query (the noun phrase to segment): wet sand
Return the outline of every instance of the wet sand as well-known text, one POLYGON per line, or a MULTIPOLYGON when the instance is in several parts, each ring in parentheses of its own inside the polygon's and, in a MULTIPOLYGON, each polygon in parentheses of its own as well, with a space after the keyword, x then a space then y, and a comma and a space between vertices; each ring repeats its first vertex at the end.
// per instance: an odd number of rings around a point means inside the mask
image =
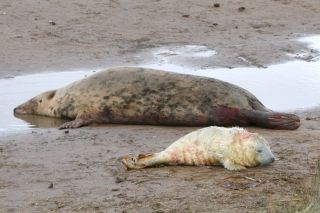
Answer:
POLYGON ((286 54, 304 50, 311 54, 303 45, 289 40, 302 36, 320 33, 320 25, 318 21, 320 8, 320 2, 316 0, 303 1, 275 0, 266 2, 262 0, 252 2, 229 0, 221 1, 219 7, 213 7, 214 1, 204 0, 199 1, 185 0, 182 5, 180 1, 158 0, 147 2, 140 0, 135 1, 125 0, 100 1, 74 0, 67 1, 55 0, 35 2, 31 0, 21 1, 13 0, 2 0, 0 4, 1 50, 0 77, 50 71, 62 71, 76 69, 91 69, 137 63, 144 59, 133 57, 132 53, 139 52, 145 48, 156 47, 169 44, 183 44, 204 45, 215 50, 219 53, 214 60, 206 62, 205 66, 219 67, 258 66, 266 66, 270 64, 278 63, 289 58, 286 54), (246 57, 251 63, 245 62, 238 57, 246 57), (246 9, 238 11, 242 6, 246 9))
MULTIPOLYGON (((281 212, 290 205, 299 206, 303 201, 305 192, 311 185, 315 172, 316 162, 320 155, 320 107, 296 112, 301 116, 301 127, 295 131, 278 131, 255 128, 248 128, 267 138, 278 160, 269 166, 254 168, 241 172, 231 172, 219 167, 164 167, 133 171, 125 171, 119 161, 120 156, 132 153, 159 151, 181 136, 198 128, 108 125, 104 126, 92 126, 74 130, 60 131, 55 128, 39 129, 13 133, 0 133, 0 212, 47 212, 51 211, 66 212, 255 212, 281 212)), ((292 1, 284 0, 247 2, 243 1, 222 1, 219 7, 214 7, 212 1, 184 1, 183 5, 178 1, 102 1, 32 1, 15 1, 3 0, 0 4, 1 50, 0 77, 3 78, 30 73, 79 69, 93 69, 122 65, 135 65, 144 62, 147 58, 137 57, 138 53, 147 48, 171 44, 185 44, 204 45, 218 52, 213 60, 201 61, 200 67, 228 67, 251 66, 262 67, 288 60, 288 53, 298 53, 302 51, 306 53, 301 59, 308 61, 319 54, 292 40, 303 35, 320 34, 320 2, 316 0, 304 1, 292 1), (238 57, 245 57, 250 63, 243 61, 238 57)))

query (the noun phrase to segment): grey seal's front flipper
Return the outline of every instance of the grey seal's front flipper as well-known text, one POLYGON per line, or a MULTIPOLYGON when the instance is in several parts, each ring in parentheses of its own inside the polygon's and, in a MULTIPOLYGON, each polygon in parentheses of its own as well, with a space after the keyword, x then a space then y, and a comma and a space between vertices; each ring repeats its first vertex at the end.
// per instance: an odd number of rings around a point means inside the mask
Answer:
POLYGON ((80 127, 89 125, 89 124, 93 122, 91 121, 90 121, 82 119, 76 119, 72 121, 70 121, 65 123, 60 126, 59 125, 59 129, 65 129, 74 128, 78 128, 80 127))
POLYGON ((58 127, 60 128, 58 129, 80 128, 78 127, 86 126, 98 121, 95 115, 89 115, 89 113, 82 113, 78 115, 75 120, 71 121, 65 123, 58 127))

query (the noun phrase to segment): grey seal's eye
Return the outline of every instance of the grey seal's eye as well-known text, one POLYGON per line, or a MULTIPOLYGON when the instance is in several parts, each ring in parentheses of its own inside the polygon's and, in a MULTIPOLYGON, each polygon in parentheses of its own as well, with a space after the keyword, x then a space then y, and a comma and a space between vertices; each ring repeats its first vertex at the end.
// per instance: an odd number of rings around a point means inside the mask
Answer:
POLYGON ((262 150, 257 150, 258 153, 262 153, 262 150))
POLYGON ((40 102, 38 103, 42 103, 42 99, 38 101, 40 102))

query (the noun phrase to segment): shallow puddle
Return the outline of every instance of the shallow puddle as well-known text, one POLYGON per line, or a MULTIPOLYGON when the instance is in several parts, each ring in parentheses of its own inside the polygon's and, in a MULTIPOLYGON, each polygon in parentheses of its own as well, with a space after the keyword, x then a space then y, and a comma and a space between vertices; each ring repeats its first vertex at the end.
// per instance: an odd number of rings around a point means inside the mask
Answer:
POLYGON ((315 106, 320 104, 320 63, 296 61, 278 65, 269 66, 267 69, 255 68, 218 69, 187 70, 186 68, 173 65, 145 65, 145 67, 167 70, 174 70, 174 72, 210 77, 226 81, 234 84, 246 89, 252 93, 266 106, 270 109, 278 111, 287 111, 304 108, 315 106))
MULTIPOLYGON (((268 108, 278 111, 288 111, 320 105, 320 61, 314 58, 308 62, 306 61, 297 60, 277 65, 272 65, 265 69, 259 68, 241 68, 229 69, 225 68, 215 69, 199 69, 181 65, 181 61, 187 59, 191 62, 195 60, 204 60, 215 56, 216 52, 204 46, 186 45, 187 46, 157 48, 152 50, 153 59, 151 63, 140 65, 142 67, 148 67, 180 73, 212 77, 226 81, 240 86, 248 90, 258 97, 268 108)), ((0 79, 0 132, 8 131, 25 130, 39 127, 44 128, 57 126, 64 121, 38 116, 24 116, 19 119, 13 116, 13 108, 36 95, 47 90, 59 88, 77 80, 81 79, 94 73, 94 71, 74 71, 72 72, 55 72, 51 73, 20 76, 14 78, 0 79)), ((311 49, 320 51, 320 36, 300 39, 303 42, 308 42, 311 49)), ((291 56, 298 58, 302 58, 306 54, 303 53, 291 56)))
MULTIPOLYGON (((298 39, 298 41, 307 43, 311 53, 303 52, 290 56, 301 60, 295 60, 283 64, 273 65, 266 68, 247 68, 249 67, 231 69, 227 68, 209 69, 200 69, 177 65, 176 58, 169 59, 173 56, 169 55, 161 55, 163 58, 159 58, 158 54, 154 59, 157 63, 144 64, 143 67, 146 67, 194 75, 205 76, 220 79, 237 85, 250 91, 264 103, 264 105, 273 110, 280 111, 288 111, 316 106, 320 104, 320 57, 310 57, 319 54, 316 52, 320 51, 320 36, 315 36, 298 39)), ((196 57, 208 57, 204 54, 203 55, 199 55, 196 57)), ((207 48, 205 52, 209 51, 207 48)), ((214 54, 210 55, 214 57, 214 54)), ((246 60, 244 57, 242 60, 246 60)))

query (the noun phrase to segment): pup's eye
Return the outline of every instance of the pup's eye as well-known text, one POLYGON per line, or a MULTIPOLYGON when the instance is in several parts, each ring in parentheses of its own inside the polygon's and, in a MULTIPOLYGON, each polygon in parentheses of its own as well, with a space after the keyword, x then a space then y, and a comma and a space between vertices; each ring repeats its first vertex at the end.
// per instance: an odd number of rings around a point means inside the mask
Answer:
POLYGON ((257 150, 258 153, 262 153, 262 150, 257 150))
POLYGON ((38 103, 42 103, 42 99, 38 101, 40 102, 38 103))

